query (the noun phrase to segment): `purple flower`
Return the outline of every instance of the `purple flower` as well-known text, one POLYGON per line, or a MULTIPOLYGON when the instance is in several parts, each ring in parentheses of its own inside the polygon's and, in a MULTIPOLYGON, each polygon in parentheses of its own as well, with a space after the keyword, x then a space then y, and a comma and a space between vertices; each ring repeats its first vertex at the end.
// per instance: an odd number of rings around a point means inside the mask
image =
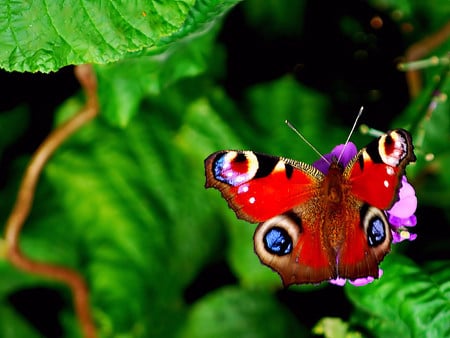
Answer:
POLYGON ((393 236, 393 243, 397 243, 406 240, 413 241, 417 236, 416 234, 412 234, 408 231, 408 227, 414 227, 417 223, 417 219, 414 214, 417 207, 417 198, 413 187, 408 182, 405 176, 402 177, 401 187, 399 191, 399 199, 390 209, 386 211, 393 236))
MULTIPOLYGON (((351 284, 355 286, 363 286, 368 284, 374 281, 374 277, 368 276, 370 277, 362 278, 358 278, 354 280, 348 280, 344 278, 339 277, 335 279, 328 281, 332 284, 340 286, 344 286, 345 285, 347 281, 351 284)), ((378 277, 379 279, 383 274, 383 270, 379 268, 378 277)))
POLYGON ((341 144, 337 146, 328 154, 322 155, 324 156, 312 164, 313 166, 321 171, 322 173, 327 174, 331 163, 336 159, 338 159, 341 155, 340 163, 345 167, 357 153, 357 149, 355 145, 350 141, 347 145, 341 144), (342 153, 343 149, 345 152, 342 153), (345 146, 345 150, 344 149, 345 146))
MULTIPOLYGON (((417 207, 417 200, 414 189, 408 182, 406 176, 402 176, 401 186, 399 190, 399 199, 390 209, 385 211, 389 222, 393 238, 393 244, 406 240, 413 241, 418 235, 409 233, 408 228, 417 225, 417 219, 414 214, 417 207)), ((322 158, 313 163, 313 166, 321 171, 322 173, 327 174, 331 163, 340 157, 339 162, 345 167, 358 152, 356 147, 351 141, 347 145, 341 144, 335 147, 329 154, 325 154, 322 158)), ((356 286, 362 286, 372 282, 374 279, 372 276, 365 278, 359 278, 348 282, 356 286)), ((330 283, 341 286, 345 285, 347 280, 343 278, 338 278, 330 281, 330 283)), ((383 270, 379 269, 379 277, 383 275, 383 270)))

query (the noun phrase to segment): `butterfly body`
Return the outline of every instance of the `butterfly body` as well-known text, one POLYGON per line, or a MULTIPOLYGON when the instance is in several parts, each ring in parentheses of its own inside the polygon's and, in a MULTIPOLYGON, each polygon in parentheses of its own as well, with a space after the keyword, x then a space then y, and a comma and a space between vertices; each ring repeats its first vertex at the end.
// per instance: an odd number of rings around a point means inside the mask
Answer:
POLYGON ((375 140, 360 151, 344 167, 336 158, 332 158, 327 170, 323 172, 308 164, 284 158, 247 151, 220 151, 209 156, 205 161, 206 187, 213 187, 218 189, 239 218, 259 224, 254 235, 254 249, 261 261, 279 273, 285 285, 297 283, 314 283, 337 278, 355 279, 365 277, 378 277, 378 265, 389 251, 392 237, 384 211, 396 201, 401 177, 407 164, 415 159, 410 136, 405 130, 397 129, 375 140))

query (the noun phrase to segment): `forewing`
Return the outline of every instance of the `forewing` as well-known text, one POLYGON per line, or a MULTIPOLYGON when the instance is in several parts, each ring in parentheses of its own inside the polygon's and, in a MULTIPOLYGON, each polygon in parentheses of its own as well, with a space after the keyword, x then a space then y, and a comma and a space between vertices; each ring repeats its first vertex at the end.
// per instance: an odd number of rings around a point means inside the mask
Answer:
POLYGON ((351 185, 351 192, 356 198, 380 209, 385 210, 392 206, 398 197, 398 192, 401 182, 401 178, 405 172, 405 168, 410 162, 414 162, 416 158, 413 151, 413 147, 411 137, 409 133, 402 129, 396 129, 391 131, 375 140, 370 143, 358 153, 354 160, 351 161, 344 172, 344 176, 347 177, 351 185))
POLYGON ((205 160, 206 188, 213 187, 219 190, 227 201, 231 209, 233 209, 238 217, 253 223, 262 222, 281 214, 308 200, 313 194, 324 175, 313 167, 307 164, 283 158, 247 151, 220 151, 211 155, 205 160))

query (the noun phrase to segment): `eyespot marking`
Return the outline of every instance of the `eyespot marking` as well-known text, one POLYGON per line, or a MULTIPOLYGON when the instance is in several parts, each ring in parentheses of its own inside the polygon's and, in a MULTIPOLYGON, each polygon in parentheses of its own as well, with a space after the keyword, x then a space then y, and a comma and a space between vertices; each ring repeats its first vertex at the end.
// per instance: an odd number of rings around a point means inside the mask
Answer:
POLYGON ((367 238, 367 242, 370 247, 377 247, 382 245, 386 245, 386 241, 391 238, 389 231, 390 231, 387 219, 383 211, 379 209, 366 204, 361 208, 360 213, 361 225, 365 232, 367 238))
POLYGON ((255 175, 258 170, 258 160, 256 156, 253 152, 244 152, 231 151, 223 153, 219 153, 213 162, 213 166, 212 166, 214 177, 217 180, 233 186, 238 186, 251 180, 255 175))

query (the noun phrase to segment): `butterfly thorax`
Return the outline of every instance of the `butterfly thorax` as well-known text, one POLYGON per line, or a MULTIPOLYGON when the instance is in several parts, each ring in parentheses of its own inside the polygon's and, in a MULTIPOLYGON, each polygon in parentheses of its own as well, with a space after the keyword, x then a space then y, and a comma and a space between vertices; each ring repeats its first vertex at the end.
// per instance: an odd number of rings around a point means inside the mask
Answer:
POLYGON ((326 176, 322 183, 322 196, 326 196, 326 200, 330 205, 330 207, 336 206, 337 207, 343 202, 344 194, 348 184, 347 180, 343 177, 343 168, 338 162, 333 162, 330 167, 326 176))
POLYGON ((326 176, 322 182, 321 189, 321 196, 326 196, 326 198, 322 200, 324 213, 321 221, 322 235, 325 237, 323 243, 328 243, 335 253, 339 252, 341 245, 345 239, 345 226, 344 222, 350 222, 351 221, 348 217, 349 204, 352 204, 352 199, 350 195, 350 183, 343 174, 344 169, 339 163, 333 162, 330 167, 326 176))

